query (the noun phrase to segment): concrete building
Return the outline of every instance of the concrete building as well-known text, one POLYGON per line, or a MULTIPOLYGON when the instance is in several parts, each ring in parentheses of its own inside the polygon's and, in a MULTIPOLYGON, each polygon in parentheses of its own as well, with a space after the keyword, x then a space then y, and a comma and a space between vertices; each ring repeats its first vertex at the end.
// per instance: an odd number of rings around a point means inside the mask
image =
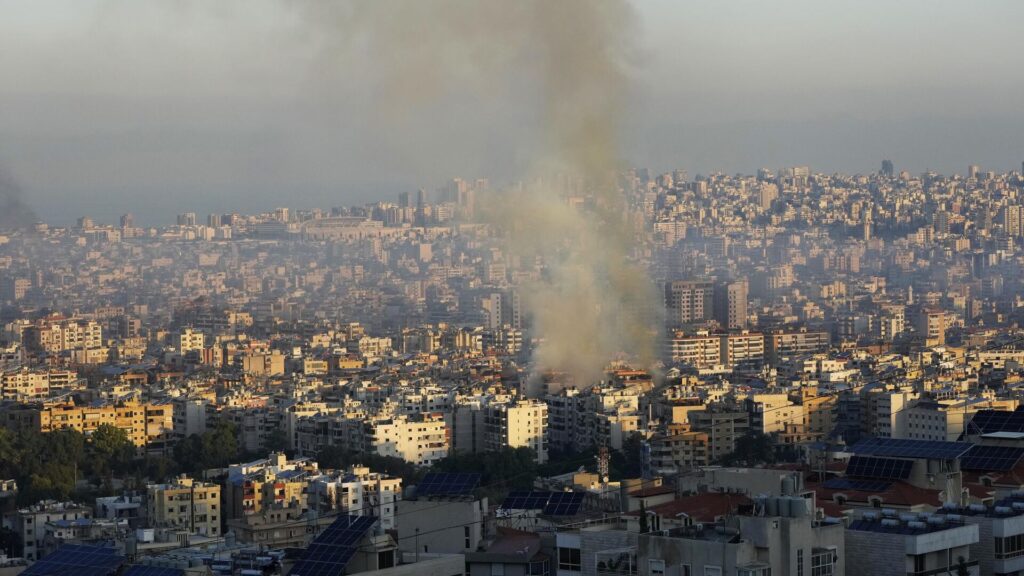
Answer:
POLYGON ((488 404, 485 409, 485 449, 492 451, 500 450, 504 448, 515 448, 524 447, 532 449, 535 453, 537 462, 542 464, 547 462, 547 441, 548 407, 545 403, 535 400, 521 400, 516 402, 488 404))
POLYGON ((959 564, 965 566, 970 576, 980 576, 978 560, 971 556, 971 547, 977 545, 979 538, 979 529, 977 525, 947 517, 940 522, 910 514, 898 515, 894 512, 864 512, 851 523, 846 531, 846 568, 849 574, 868 574, 880 576, 906 576, 924 574, 955 574, 959 564))
POLYGON ((309 508, 324 513, 337 512, 355 516, 373 516, 377 518, 382 528, 386 530, 394 529, 397 508, 402 494, 402 479, 371 471, 367 467, 353 466, 346 470, 323 473, 310 477, 307 482, 309 508))
POLYGON ((157 528, 171 528, 185 530, 190 533, 208 536, 219 536, 222 516, 221 495, 221 488, 218 484, 200 482, 183 475, 178 477, 172 482, 164 484, 152 484, 147 486, 147 509, 150 526, 157 528))
POLYGON ((667 313, 667 323, 670 328, 681 327, 691 324, 700 324, 712 319, 714 310, 713 302, 714 290, 714 284, 709 281, 673 281, 665 284, 664 295, 664 302, 667 313))
POLYGON ((4 524, 17 534, 21 543, 21 557, 31 562, 39 559, 45 554, 46 524, 57 521, 75 521, 92 518, 92 511, 89 507, 70 502, 45 501, 29 507, 20 509, 6 516, 4 524))
POLYGON ((821 523, 814 519, 810 501, 799 497, 765 497, 757 501, 749 513, 730 517, 727 521, 717 525, 699 524, 639 535, 638 544, 638 575, 643 576, 691 576, 695 574, 713 575, 766 576, 777 574, 842 575, 846 573, 844 562, 844 529, 841 523, 821 523))

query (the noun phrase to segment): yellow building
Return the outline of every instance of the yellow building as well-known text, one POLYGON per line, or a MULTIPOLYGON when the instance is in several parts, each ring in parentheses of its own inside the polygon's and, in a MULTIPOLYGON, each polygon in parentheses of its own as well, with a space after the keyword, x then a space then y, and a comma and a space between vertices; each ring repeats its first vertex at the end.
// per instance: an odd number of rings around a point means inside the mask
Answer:
POLYGON ((84 434, 90 434, 103 424, 111 425, 125 431, 130 441, 137 447, 141 447, 173 431, 173 404, 150 404, 130 401, 124 403, 83 406, 78 406, 72 403, 53 403, 34 406, 27 406, 9 409, 5 415, 4 424, 10 427, 35 429, 40 432, 49 432, 63 428, 72 428, 84 434))
POLYGON ((212 536, 220 536, 221 502, 221 488, 218 484, 198 482, 182 474, 171 483, 147 485, 148 516, 151 526, 159 528, 176 528, 186 530, 191 533, 212 536))

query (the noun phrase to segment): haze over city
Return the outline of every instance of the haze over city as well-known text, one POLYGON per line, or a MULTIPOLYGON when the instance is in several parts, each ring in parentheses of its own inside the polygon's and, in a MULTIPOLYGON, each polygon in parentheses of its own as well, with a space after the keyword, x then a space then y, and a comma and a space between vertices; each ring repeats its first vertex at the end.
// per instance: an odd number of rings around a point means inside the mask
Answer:
POLYGON ((0 576, 1021 576, 1024 572, 1024 143, 1021 2, 552 0, 0 0, 0 576))
MULTIPOLYGON (((128 209, 146 224, 166 223, 168 213, 230 211, 239 201, 260 210, 272 209, 284 194, 298 207, 328 206, 391 197, 402 190, 436 186, 455 175, 487 177, 497 182, 519 178, 541 131, 530 67, 505 67, 499 85, 480 86, 472 71, 450 65, 460 56, 447 53, 445 63, 420 63, 422 86, 403 86, 412 102, 417 91, 433 94, 395 119, 378 101, 389 58, 346 44, 347 32, 310 17, 303 4, 273 1, 237 2, 0 1, 0 165, 19 180, 38 214, 67 224, 82 214, 109 221, 128 209)), ((1018 104, 1024 61, 1016 27, 1024 12, 1019 2, 874 1, 827 4, 812 1, 696 3, 656 0, 635 3, 633 22, 622 22, 630 46, 625 66, 628 76, 620 146, 623 162, 660 171, 682 168, 693 174, 751 172, 762 166, 810 165, 815 171, 861 173, 874 169, 879 157, 890 157, 910 171, 963 172, 970 162, 1001 171, 1015 168, 1024 135, 1024 114, 1018 104)), ((468 35, 453 22, 443 34, 468 35)))

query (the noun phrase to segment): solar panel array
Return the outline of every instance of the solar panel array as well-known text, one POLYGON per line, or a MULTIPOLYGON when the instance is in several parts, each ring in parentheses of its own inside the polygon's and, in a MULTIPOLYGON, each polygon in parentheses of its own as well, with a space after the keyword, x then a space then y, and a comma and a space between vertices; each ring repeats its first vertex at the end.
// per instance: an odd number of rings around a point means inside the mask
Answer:
POLYGON ((961 469, 977 471, 1005 471, 1013 469, 1024 455, 1024 448, 1004 446, 975 446, 961 458, 961 469))
POLYGON ((850 460, 846 470, 846 476, 888 480, 904 480, 908 478, 911 472, 913 461, 888 458, 855 455, 850 460))
POLYGON ((585 494, 581 492, 554 492, 541 513, 552 516, 572 516, 578 514, 585 498, 585 494))
POLYGON ((1024 432, 1024 410, 1019 408, 1014 411, 986 410, 979 410, 974 416, 966 427, 967 433, 978 433, 985 434, 999 432, 1024 432))
POLYGON ((51 576, 67 574, 77 576, 108 576, 114 574, 125 560, 114 548, 107 547, 69 544, 65 544, 33 564, 20 574, 27 576, 51 576))
POLYGON ((511 491, 502 503, 501 508, 507 510, 539 510, 544 508, 551 495, 550 491, 511 491))
POLYGON ((540 510, 542 514, 553 516, 570 516, 578 514, 585 498, 585 493, 579 492, 524 491, 513 491, 506 497, 500 508, 504 510, 540 510))
POLYGON ((891 486, 890 482, 879 480, 869 480, 841 477, 837 478, 829 478, 823 485, 824 488, 838 490, 847 490, 876 493, 885 491, 891 486))
POLYGON ((954 442, 902 439, 883 438, 872 438, 856 443, 849 451, 860 454, 886 457, 909 458, 942 459, 949 460, 956 459, 969 450, 972 445, 965 442, 954 442))
POLYGON ((429 473, 417 484, 416 491, 417 496, 458 496, 467 495, 473 492, 479 484, 481 479, 481 474, 477 473, 429 473))
POLYGON ((345 515, 340 517, 315 538, 289 572, 290 576, 339 576, 344 574, 345 567, 357 550, 357 545, 376 522, 376 518, 369 516, 358 517, 345 515))
POLYGON ((178 568, 165 567, 144 565, 132 565, 120 576, 183 576, 185 570, 178 568))

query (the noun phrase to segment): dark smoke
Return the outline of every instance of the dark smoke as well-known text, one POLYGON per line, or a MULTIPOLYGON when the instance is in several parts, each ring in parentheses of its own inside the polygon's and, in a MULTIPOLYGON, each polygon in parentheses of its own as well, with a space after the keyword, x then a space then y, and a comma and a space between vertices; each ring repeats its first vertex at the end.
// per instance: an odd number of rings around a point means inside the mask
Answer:
POLYGON ((38 221, 37 214, 22 200, 22 190, 15 180, 2 168, 0 168, 0 230, 25 229, 30 227, 38 221))

